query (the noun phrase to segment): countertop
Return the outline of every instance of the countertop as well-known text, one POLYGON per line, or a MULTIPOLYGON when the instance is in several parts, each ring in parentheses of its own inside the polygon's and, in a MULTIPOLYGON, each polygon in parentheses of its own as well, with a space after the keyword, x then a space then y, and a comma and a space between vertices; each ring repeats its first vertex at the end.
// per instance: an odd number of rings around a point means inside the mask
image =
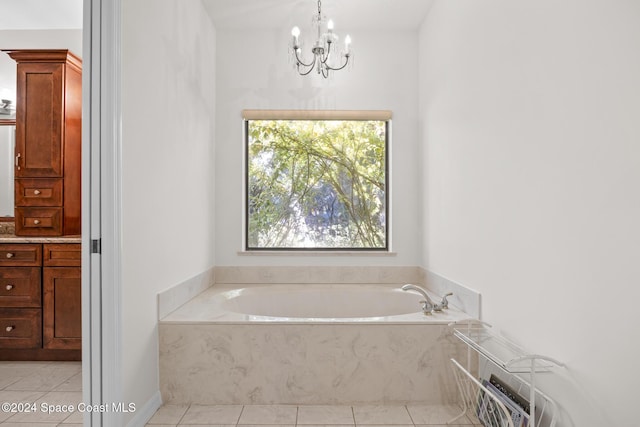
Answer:
POLYGON ((65 236, 45 237, 16 236, 12 234, 0 234, 0 243, 81 243, 81 236, 65 236))

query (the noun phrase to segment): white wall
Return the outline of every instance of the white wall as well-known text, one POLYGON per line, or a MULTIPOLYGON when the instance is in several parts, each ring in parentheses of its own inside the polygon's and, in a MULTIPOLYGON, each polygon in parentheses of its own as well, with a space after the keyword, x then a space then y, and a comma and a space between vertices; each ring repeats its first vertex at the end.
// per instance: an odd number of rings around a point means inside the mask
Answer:
MULTIPOLYGON (((70 29, 68 30, 0 30, 0 50, 25 49, 68 49, 82 58, 82 29, 70 29)), ((6 187, 5 183, 13 180, 13 140, 9 144, 8 135, 8 128, 0 129, 3 133, 3 142, 0 148, 1 152, 0 159, 0 176, 2 180, 0 184, 0 216, 13 216, 13 184, 6 187)), ((8 99, 12 101, 14 109, 16 105, 16 62, 4 53, 0 53, 0 99, 8 99)))
POLYGON ((420 32, 420 123, 426 186, 422 207, 427 217, 423 265, 431 271, 481 291, 483 298, 483 317, 533 351, 558 358, 568 365, 553 386, 544 386, 559 400, 564 412, 561 426, 592 427, 637 425, 636 400, 640 354, 638 339, 640 257, 640 126, 640 3, 631 0, 563 1, 542 0, 522 2, 491 0, 480 2, 436 1, 420 32))
MULTIPOLYGON (((66 30, 0 30, 0 50, 25 49, 68 49, 81 59, 82 55, 82 29, 70 29, 66 30)), ((16 79, 16 62, 4 53, 0 53, 0 96, 5 99, 8 97, 13 101, 15 107, 16 79)))
POLYGON ((156 297, 159 292, 212 268, 215 259, 214 236, 214 190, 215 74, 215 30, 199 0, 165 0, 159 1, 131 0, 122 3, 122 99, 123 111, 122 134, 123 193, 122 282, 122 377, 125 402, 135 402, 139 409, 158 393, 158 349, 156 297))
POLYGON ((291 37, 289 27, 277 31, 261 30, 243 31, 218 29, 217 109, 216 218, 216 263, 221 266, 254 265, 417 265, 419 260, 417 233, 420 227, 417 199, 418 164, 416 155, 418 143, 417 130, 417 31, 379 32, 351 32, 355 54, 355 62, 352 69, 338 72, 328 82, 316 75, 298 76, 288 55, 288 44, 291 37), (363 109, 393 110, 392 172, 391 183, 392 211, 391 221, 392 249, 398 255, 389 257, 353 256, 239 256, 238 251, 242 250, 243 206, 243 146, 241 110, 254 109, 363 109))

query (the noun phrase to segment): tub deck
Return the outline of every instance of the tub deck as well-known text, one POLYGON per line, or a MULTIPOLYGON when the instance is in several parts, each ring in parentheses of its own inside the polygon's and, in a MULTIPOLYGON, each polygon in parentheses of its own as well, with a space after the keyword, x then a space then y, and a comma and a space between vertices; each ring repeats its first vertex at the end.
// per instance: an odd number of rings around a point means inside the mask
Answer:
POLYGON ((228 287, 215 285, 161 320, 159 327, 160 349, 160 383, 164 403, 218 405, 271 404, 304 405, 450 404, 456 401, 457 391, 448 360, 452 357, 460 358, 466 354, 466 348, 452 336, 448 323, 470 317, 454 308, 427 317, 420 312, 391 316, 359 318, 285 318, 232 313, 219 310, 217 294, 228 287))
MULTIPOLYGON (((435 312, 431 315, 425 315, 420 311, 419 296, 415 295, 415 302, 416 312, 398 315, 342 318, 338 317, 293 317, 265 316, 233 312, 223 308, 221 294, 240 288, 261 288, 278 286, 280 285, 256 285, 216 284, 160 320, 160 324, 236 324, 259 323, 298 324, 418 324, 434 324, 447 325, 453 322, 469 319, 469 315, 453 306, 441 312, 435 312)), ((284 285, 288 288, 300 287, 304 289, 310 286, 342 287, 361 287, 362 285, 343 284, 339 285, 315 285, 302 284, 298 285, 284 285)), ((374 286, 397 290, 403 285, 372 285, 374 286)), ((439 302, 441 298, 435 295, 430 295, 434 301, 439 302)), ((359 302, 354 300, 354 304, 359 302)))

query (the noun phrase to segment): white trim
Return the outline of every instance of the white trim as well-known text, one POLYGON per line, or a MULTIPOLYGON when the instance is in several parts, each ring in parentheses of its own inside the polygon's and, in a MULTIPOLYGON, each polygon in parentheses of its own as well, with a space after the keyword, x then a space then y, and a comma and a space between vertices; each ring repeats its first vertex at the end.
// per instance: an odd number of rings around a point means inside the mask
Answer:
POLYGON ((340 257, 344 256, 357 257, 373 257, 371 256, 393 257, 397 256, 397 252, 392 252, 385 250, 351 250, 328 250, 324 251, 318 250, 270 250, 267 249, 263 250, 254 250, 238 251, 236 255, 243 256, 285 256, 289 257, 310 256, 333 256, 340 257))
POLYGON ((242 118, 246 120, 354 120, 377 121, 389 121, 392 117, 392 111, 388 110, 272 110, 244 109, 242 112, 242 118))
MULTIPOLYGON (((82 234, 83 256, 82 262, 83 326, 83 402, 94 405, 122 402, 121 359, 121 234, 121 211, 120 156, 121 148, 120 125, 121 118, 120 99, 120 10, 121 0, 84 0, 83 59, 83 118, 83 229, 82 234), (102 254, 90 254, 91 239, 101 239, 102 254)), ((93 412, 84 414, 83 424, 96 427, 122 425, 122 414, 110 412, 93 412)))
POLYGON ((142 408, 136 408, 135 415, 127 424, 127 427, 144 427, 145 425, 152 417, 162 404, 162 400, 160 391, 158 390, 145 404, 142 408))
MULTIPOLYGON (((83 97, 82 102, 83 116, 82 139, 82 301, 82 379, 83 402, 91 406, 102 404, 101 383, 102 368, 101 357, 101 314, 100 310, 101 298, 100 292, 101 284, 101 261, 99 255, 90 255, 91 239, 100 237, 99 184, 99 151, 100 107, 99 103, 100 35, 100 15, 99 2, 95 0, 83 0, 83 7, 83 97)), ((101 426, 100 414, 85 412, 83 416, 84 425, 93 426, 101 426)))
MULTIPOLYGON (((121 0, 105 0, 100 2, 102 7, 101 56, 101 85, 100 89, 101 101, 101 179, 102 276, 102 377, 103 403, 124 402, 122 380, 122 316, 121 312, 122 296, 121 288, 122 284, 121 257, 122 246, 121 225, 122 209, 121 166, 121 102, 120 98, 121 86, 121 0)), ((123 426, 123 413, 108 412, 102 414, 102 420, 105 426, 123 426)))

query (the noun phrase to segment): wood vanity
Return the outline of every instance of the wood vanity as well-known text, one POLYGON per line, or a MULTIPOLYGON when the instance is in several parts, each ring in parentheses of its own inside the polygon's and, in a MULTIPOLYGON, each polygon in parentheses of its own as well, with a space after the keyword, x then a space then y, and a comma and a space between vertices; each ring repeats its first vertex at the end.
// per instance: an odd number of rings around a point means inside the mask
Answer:
POLYGON ((11 234, 0 234, 0 360, 81 360, 81 199, 81 60, 67 50, 11 50, 5 52, 17 62, 17 88, 14 173, 15 195, 15 228, 11 234))
POLYGON ((81 346, 81 259, 80 238, 40 239, 36 238, 24 239, 16 237, 4 237, 0 236, 0 360, 80 360, 81 346))

